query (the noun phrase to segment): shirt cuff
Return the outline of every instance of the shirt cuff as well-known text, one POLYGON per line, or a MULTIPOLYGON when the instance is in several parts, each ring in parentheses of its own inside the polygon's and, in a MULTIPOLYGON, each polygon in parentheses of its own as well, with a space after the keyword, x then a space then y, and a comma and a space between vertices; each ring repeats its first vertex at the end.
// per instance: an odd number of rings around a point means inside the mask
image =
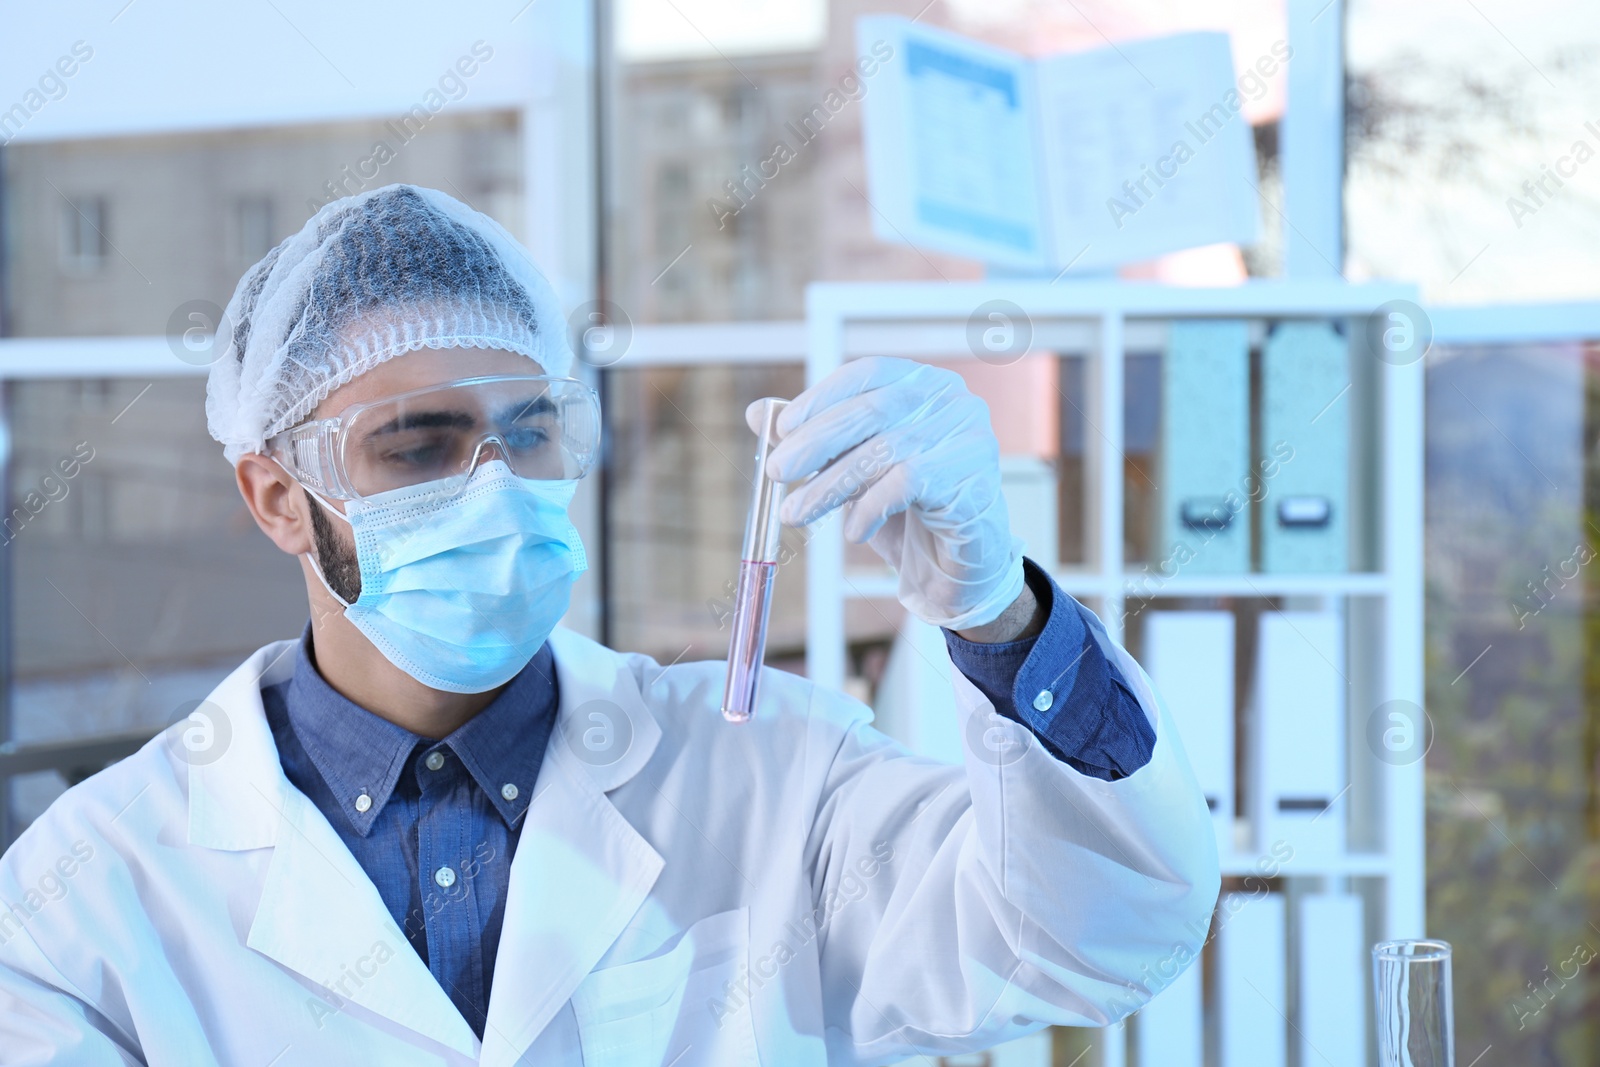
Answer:
POLYGON ((969 641, 947 629, 943 633, 952 662, 993 704, 997 713, 1026 725, 1050 753, 1084 775, 1114 781, 1132 774, 1148 762, 1154 751, 1155 731, 1119 670, 1106 658, 1081 615, 1081 605, 1058 587, 1044 570, 1025 557, 1024 578, 1048 617, 1039 635, 1009 642, 987 643, 969 641))

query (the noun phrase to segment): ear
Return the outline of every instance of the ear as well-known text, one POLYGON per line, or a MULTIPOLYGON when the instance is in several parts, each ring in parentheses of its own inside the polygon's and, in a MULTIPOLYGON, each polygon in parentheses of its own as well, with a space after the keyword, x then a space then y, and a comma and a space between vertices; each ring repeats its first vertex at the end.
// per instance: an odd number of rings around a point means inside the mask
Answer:
POLYGON ((264 455, 252 453, 241 457, 236 467, 237 483, 246 504, 258 526, 282 551, 294 556, 314 551, 314 538, 308 509, 316 505, 307 498, 304 491, 277 462, 264 455))

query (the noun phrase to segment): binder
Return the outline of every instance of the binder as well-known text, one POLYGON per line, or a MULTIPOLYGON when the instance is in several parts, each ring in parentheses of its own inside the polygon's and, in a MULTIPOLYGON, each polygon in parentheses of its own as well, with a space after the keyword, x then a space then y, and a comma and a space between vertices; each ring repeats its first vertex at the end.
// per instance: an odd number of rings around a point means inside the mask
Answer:
POLYGON ((1052 464, 1035 456, 1003 454, 1000 458, 1002 493, 1005 500, 1012 533, 1023 540, 1025 554, 1049 567, 1060 558, 1057 496, 1058 476, 1052 464))
POLYGON ((1350 463, 1350 368, 1347 341, 1326 322, 1280 322, 1274 327, 1262 351, 1261 459, 1273 470, 1262 503, 1262 570, 1275 573, 1327 573, 1348 570, 1350 463))
POLYGON ((1276 894, 1226 893, 1219 903, 1218 923, 1221 1064, 1225 1067, 1285 1067, 1287 1060, 1287 1014, 1284 897, 1276 894))
POLYGON ((1365 940, 1361 899, 1351 893, 1308 895, 1299 902, 1299 979, 1300 1063, 1359 1064, 1365 1060, 1364 996, 1365 940))
POLYGON ((1249 340, 1247 323, 1240 321, 1179 320, 1172 322, 1163 367, 1161 469, 1162 502, 1155 565, 1164 578, 1176 573, 1210 574, 1239 573, 1250 571, 1250 501, 1249 340))
POLYGON ((899 741, 916 754, 950 764, 960 764, 964 759, 962 721, 951 675, 954 670, 940 629, 909 614, 903 621, 892 644, 873 705, 876 728, 899 741))
POLYGON ((1231 851, 1235 803, 1235 618, 1226 611, 1155 611, 1147 616, 1144 633, 1144 666, 1173 719, 1194 772, 1213 815, 1220 851, 1231 851))
MULTIPOLYGON (((1052 1036, 1048 1028, 1029 1035, 991 1048, 974 1061, 992 1067, 1050 1067, 1052 1060, 1051 1056, 1052 1036)), ((963 1061, 956 1057, 946 1057, 951 1067, 956 1067, 963 1061)))
POLYGON ((1137 1013, 1138 1041, 1138 1067, 1203 1067, 1204 1044, 1201 964, 1195 960, 1137 1013))
POLYGON ((1347 788, 1345 728, 1346 685, 1342 617, 1334 611, 1269 612, 1261 617, 1257 649, 1258 656, 1252 713, 1255 739, 1252 808, 1256 847, 1265 850, 1278 841, 1288 842, 1298 857, 1335 855, 1344 851, 1344 811, 1336 805, 1347 788))

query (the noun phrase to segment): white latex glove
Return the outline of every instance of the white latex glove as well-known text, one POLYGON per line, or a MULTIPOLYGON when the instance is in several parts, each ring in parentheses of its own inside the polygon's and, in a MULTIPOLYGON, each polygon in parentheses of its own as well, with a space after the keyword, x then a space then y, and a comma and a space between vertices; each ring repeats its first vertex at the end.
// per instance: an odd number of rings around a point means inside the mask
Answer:
MULTIPOLYGON (((1022 542, 1011 535, 999 468, 999 447, 984 403, 968 391, 962 378, 952 371, 902 359, 871 357, 851 361, 799 395, 778 417, 779 444, 768 457, 767 474, 790 485, 779 515, 787 525, 807 525, 843 505, 845 538, 868 543, 899 574, 898 598, 910 612, 932 624, 960 631, 996 620, 1023 591, 1022 542)), ((760 401, 746 411, 747 422, 758 428, 760 401)))

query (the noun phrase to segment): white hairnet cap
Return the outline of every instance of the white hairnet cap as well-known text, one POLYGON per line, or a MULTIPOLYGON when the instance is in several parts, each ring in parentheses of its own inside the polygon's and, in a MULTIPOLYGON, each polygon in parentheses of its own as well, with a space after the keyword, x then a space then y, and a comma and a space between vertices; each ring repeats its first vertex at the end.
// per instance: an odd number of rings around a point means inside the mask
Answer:
POLYGON ((206 409, 209 432, 224 445, 224 456, 235 466, 242 455, 263 450, 268 438, 303 421, 332 390, 392 358, 423 347, 500 349, 527 355, 551 375, 567 375, 572 360, 564 317, 554 292, 527 253, 500 224, 441 191, 395 183, 329 203, 243 275, 219 323, 215 350, 221 352, 209 369, 206 409))

